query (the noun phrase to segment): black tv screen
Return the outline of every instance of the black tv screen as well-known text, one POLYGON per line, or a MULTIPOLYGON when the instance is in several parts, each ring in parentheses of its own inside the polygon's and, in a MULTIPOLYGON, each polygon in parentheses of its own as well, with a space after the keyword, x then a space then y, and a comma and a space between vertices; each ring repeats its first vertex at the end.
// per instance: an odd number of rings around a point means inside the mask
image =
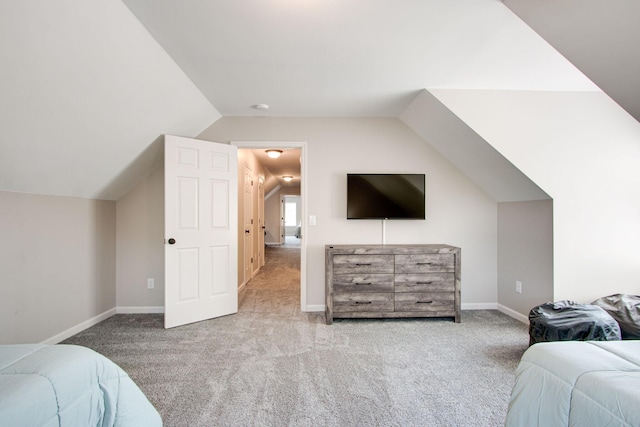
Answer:
POLYGON ((347 174, 347 219, 425 219, 425 174, 347 174))

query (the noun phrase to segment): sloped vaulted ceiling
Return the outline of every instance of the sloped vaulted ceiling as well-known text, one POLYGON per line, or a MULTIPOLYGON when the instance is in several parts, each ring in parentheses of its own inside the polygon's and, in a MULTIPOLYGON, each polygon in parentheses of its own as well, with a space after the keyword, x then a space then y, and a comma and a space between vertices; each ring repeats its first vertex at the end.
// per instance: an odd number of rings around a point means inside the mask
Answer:
POLYGON ((432 88, 464 90, 600 91, 595 85, 498 0, 405 0, 393 3, 386 0, 302 1, 263 0, 255 2, 234 2, 211 0, 184 3, 167 0, 123 0, 150 32, 224 116, 303 116, 398 117, 483 188, 497 201, 530 200, 550 197, 426 91, 432 88), (257 111, 250 106, 266 102, 272 107, 267 111, 257 111))
POLYGON ((498 0, 411 0, 392 2, 386 0, 304 1, 263 0, 256 2, 232 2, 221 0, 203 0, 186 3, 169 0, 122 0, 224 116, 305 116, 398 117, 439 151, 498 201, 541 199, 550 197, 427 92, 433 88, 463 90, 600 91, 595 85, 498 0), (272 107, 267 111, 257 111, 250 106, 266 102, 272 107))
POLYGON ((383 0, 308 1, 264 0, 253 2, 217 0, 178 1, 164 0, 106 0, 99 2, 34 0, 27 2, 4 2, 0 22, 0 114, 0 190, 106 199, 118 199, 154 167, 160 156, 159 136, 168 133, 194 137, 221 116, 361 116, 400 117, 423 89, 571 91, 599 91, 598 87, 498 0, 409 0, 398 2, 383 0), (272 105, 268 113, 250 109, 258 102, 272 105))
POLYGON ((519 0, 504 0, 505 4, 556 49, 575 65, 605 92, 638 121, 640 121, 640 62, 640 24, 640 2, 636 0, 551 0, 541 1, 519 0))
POLYGON ((120 0, 107 0, 98 2, 29 0, 25 1, 3 1, 0 16, 0 50, 3 54, 0 65, 0 191, 9 191, 115 200, 122 196, 157 164, 161 156, 159 138, 165 132, 193 137, 220 117, 219 113, 145 29, 120 0))
POLYGON ((419 94, 414 101, 401 115, 400 119, 422 137, 461 170, 495 200, 501 202, 550 199, 549 196, 442 103, 431 93, 426 90, 419 94))
POLYGON ((249 1, 205 0, 182 2, 171 0, 123 0, 134 14, 224 116, 251 116, 258 115, 300 117, 398 117, 422 89, 437 88, 527 90, 599 90, 592 83, 498 0, 328 0, 271 0, 249 1), (269 112, 257 112, 250 106, 263 103, 271 105, 269 112))

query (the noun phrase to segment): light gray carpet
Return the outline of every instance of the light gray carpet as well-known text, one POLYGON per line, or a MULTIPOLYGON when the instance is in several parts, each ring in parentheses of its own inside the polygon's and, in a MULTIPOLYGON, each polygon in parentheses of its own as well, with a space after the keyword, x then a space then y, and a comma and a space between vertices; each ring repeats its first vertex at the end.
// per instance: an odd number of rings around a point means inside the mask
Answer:
POLYGON ((496 311, 463 311, 462 323, 456 324, 447 319, 367 320, 336 320, 332 326, 325 326, 323 313, 301 313, 299 306, 299 249, 268 247, 267 264, 242 293, 239 314, 164 331, 162 315, 116 315, 64 342, 90 347, 110 358, 126 370, 160 412, 166 426, 503 426, 515 368, 528 343, 527 326, 496 311))

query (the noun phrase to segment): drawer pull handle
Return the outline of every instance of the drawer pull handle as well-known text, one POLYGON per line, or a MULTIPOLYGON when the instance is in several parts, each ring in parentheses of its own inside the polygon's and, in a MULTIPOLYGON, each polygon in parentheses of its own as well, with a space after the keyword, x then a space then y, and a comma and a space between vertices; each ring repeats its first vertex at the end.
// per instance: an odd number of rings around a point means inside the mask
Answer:
POLYGON ((416 301, 416 304, 432 304, 433 302, 433 300, 428 300, 430 301, 416 301))
POLYGON ((425 282, 417 282, 418 285, 429 285, 433 283, 432 281, 429 281, 425 282))
POLYGON ((370 263, 356 263, 356 266, 369 266, 373 264, 370 263))
POLYGON ((432 265, 432 263, 430 262, 418 262, 417 265, 432 265))
POLYGON ((372 285, 372 283, 370 282, 359 282, 355 284, 358 285, 364 285, 364 286, 368 285, 372 285))
POLYGON ((355 304, 358 305, 362 305, 371 304, 371 301, 361 302, 363 301, 356 301, 355 304))

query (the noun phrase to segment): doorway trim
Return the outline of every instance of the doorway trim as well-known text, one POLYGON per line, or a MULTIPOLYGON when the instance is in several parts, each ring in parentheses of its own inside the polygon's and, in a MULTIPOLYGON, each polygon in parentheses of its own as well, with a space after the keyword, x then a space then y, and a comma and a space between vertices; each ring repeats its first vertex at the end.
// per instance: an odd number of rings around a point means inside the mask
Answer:
POLYGON ((300 303, 302 312, 308 312, 307 299, 307 223, 307 180, 306 176, 307 164, 307 141, 271 141, 257 140, 255 141, 230 141, 230 144, 242 149, 292 148, 300 149, 301 163, 300 174, 301 219, 301 232, 303 237, 301 242, 300 277, 300 303))

